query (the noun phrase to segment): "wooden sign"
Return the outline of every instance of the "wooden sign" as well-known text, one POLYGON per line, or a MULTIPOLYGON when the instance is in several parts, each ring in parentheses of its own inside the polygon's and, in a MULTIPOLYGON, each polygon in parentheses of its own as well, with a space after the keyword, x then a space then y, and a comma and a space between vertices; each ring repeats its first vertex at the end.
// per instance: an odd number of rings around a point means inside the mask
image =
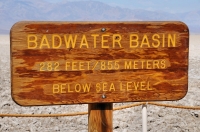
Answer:
POLYGON ((188 71, 189 31, 187 26, 181 22, 17 22, 12 28, 10 33, 11 45, 11 59, 12 97, 19 105, 41 105, 64 104, 99 103, 130 102, 131 101, 157 101, 178 100, 182 98, 186 95, 188 88, 188 71))

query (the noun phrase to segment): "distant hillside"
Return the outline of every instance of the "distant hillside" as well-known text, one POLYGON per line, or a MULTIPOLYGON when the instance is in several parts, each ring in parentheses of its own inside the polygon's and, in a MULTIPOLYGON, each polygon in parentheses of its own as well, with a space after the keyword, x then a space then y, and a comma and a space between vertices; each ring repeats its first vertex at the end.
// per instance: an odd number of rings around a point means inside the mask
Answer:
POLYGON ((200 11, 188 12, 175 14, 159 11, 135 10, 117 7, 113 7, 100 2, 94 1, 64 2, 57 4, 53 4, 40 0, 2 0, 0 3, 0 33, 9 33, 10 28, 15 22, 20 21, 26 20, 43 21, 172 21, 182 21, 186 23, 189 27, 191 32, 195 33, 196 32, 200 32, 200 11))

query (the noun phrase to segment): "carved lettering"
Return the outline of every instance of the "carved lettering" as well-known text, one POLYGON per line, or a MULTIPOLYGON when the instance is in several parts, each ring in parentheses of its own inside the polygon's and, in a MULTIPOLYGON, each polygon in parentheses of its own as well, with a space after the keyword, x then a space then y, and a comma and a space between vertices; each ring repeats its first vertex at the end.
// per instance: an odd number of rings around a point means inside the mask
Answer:
POLYGON ((76 34, 53 34, 49 35, 45 34, 43 35, 29 34, 27 36, 27 48, 30 49, 57 49, 65 47, 66 48, 101 48, 105 49, 114 48, 122 48, 124 47, 126 43, 121 43, 124 41, 129 41, 129 48, 159 48, 172 47, 176 47, 177 45, 176 44, 177 40, 176 34, 129 34, 129 38, 125 38, 120 34, 93 34, 89 35, 84 34, 80 35, 76 34), (100 47, 97 46, 98 43, 100 47))

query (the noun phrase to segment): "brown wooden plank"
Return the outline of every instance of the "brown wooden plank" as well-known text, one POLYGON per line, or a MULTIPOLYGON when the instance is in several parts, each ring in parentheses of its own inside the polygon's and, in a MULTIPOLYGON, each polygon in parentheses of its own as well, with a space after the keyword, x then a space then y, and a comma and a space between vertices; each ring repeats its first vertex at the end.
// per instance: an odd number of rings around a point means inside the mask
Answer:
POLYGON ((113 104, 111 103, 99 103, 95 104, 89 104, 88 107, 88 132, 112 132, 113 128, 113 104))
POLYGON ((95 103, 108 103, 119 102, 142 101, 156 101, 177 100, 182 98, 186 95, 188 88, 188 63, 189 41, 189 31, 187 26, 181 22, 32 22, 27 21, 15 23, 12 28, 10 33, 11 45, 11 59, 12 97, 19 105, 41 105, 64 104, 95 103))

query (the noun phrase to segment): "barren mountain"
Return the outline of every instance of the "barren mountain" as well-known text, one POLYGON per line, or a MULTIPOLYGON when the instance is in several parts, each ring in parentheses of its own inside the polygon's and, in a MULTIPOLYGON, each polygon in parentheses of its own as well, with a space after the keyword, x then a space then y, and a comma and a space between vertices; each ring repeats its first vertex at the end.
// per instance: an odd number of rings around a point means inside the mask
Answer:
POLYGON ((60 3, 54 4, 41 0, 33 0, 35 1, 29 0, 0 0, 0 33, 8 33, 11 27, 15 22, 20 21, 28 20, 41 21, 182 21, 186 23, 189 27, 191 32, 200 32, 200 11, 187 12, 183 13, 178 13, 174 14, 166 12, 160 11, 152 11, 137 9, 130 9, 110 6, 101 2, 93 1, 64 1, 60 3))

